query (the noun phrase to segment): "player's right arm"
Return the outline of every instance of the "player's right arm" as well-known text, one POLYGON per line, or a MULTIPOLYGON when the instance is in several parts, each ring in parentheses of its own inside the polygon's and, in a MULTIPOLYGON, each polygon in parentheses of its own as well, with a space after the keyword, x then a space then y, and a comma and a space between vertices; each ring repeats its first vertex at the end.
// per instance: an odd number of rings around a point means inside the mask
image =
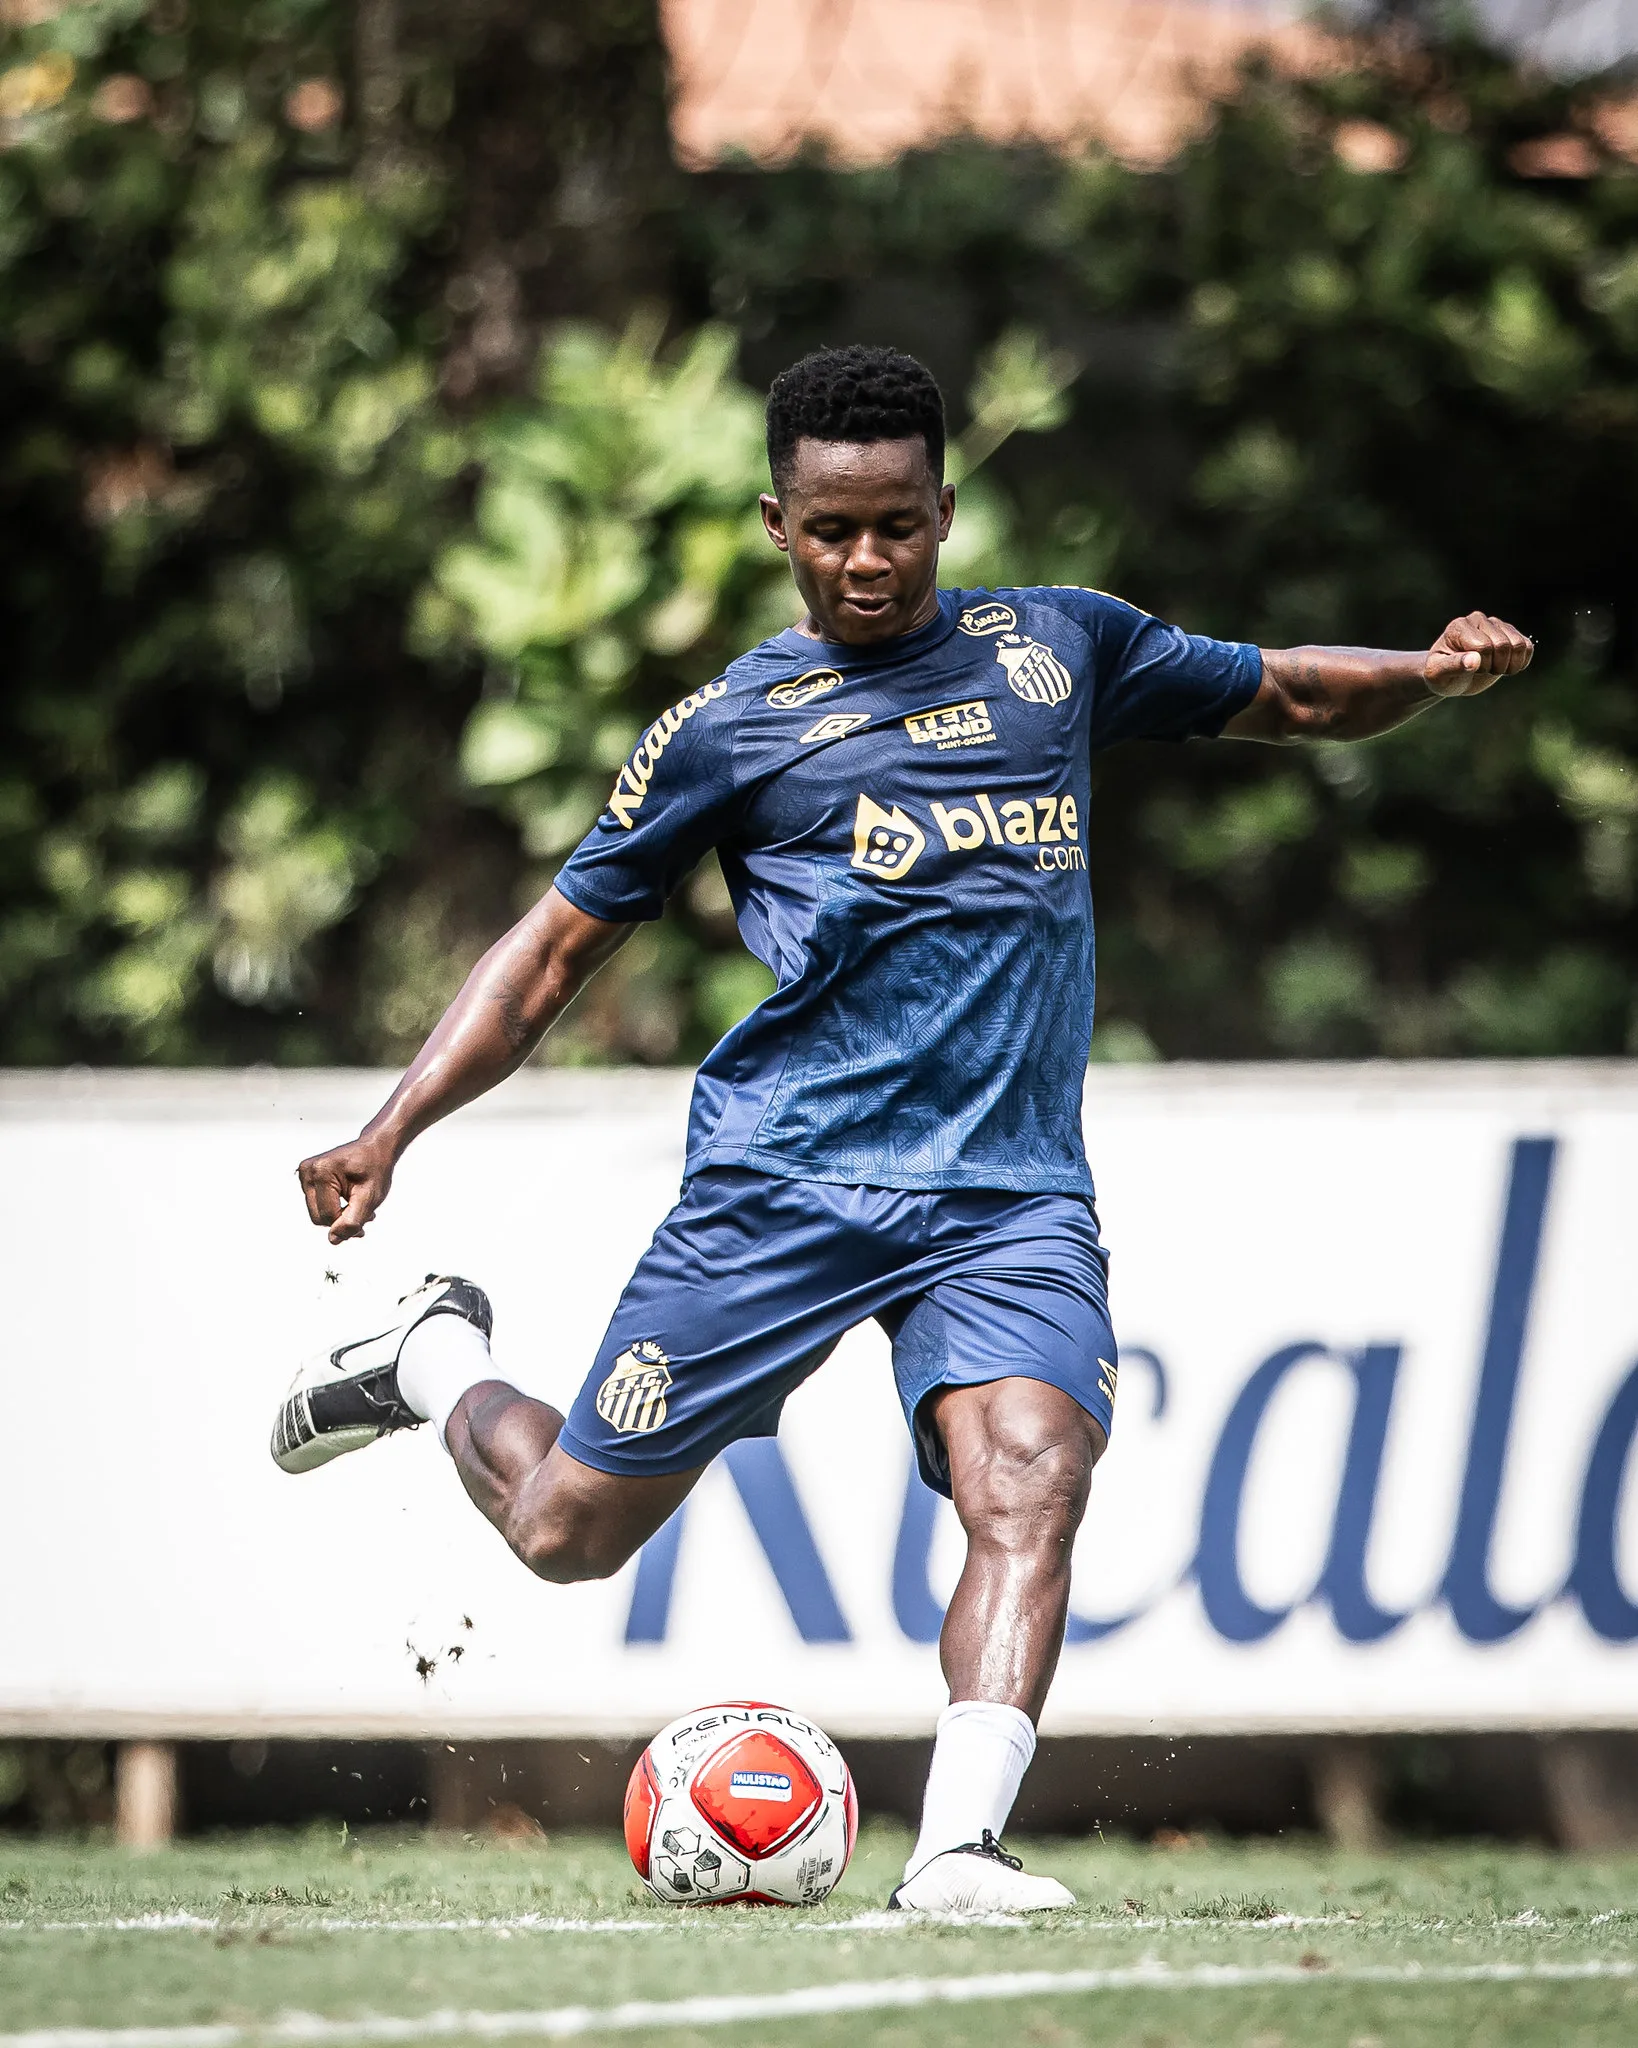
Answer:
POLYGON ((387 1103, 354 1141, 302 1162, 298 1170, 310 1216, 337 1243, 360 1235, 387 1195, 398 1158, 421 1131, 501 1082, 519 1067, 591 974, 621 945, 638 922, 661 916, 667 899, 706 850, 732 828, 737 803, 727 681, 718 677, 666 711, 647 729, 619 776, 603 813, 540 902, 481 959, 387 1103))
POLYGON ((617 950, 635 926, 587 914, 554 888, 483 956, 386 1103, 355 1140, 303 1161, 297 1169, 311 1219, 336 1243, 360 1236, 388 1193, 397 1159, 419 1133, 515 1072, 593 972, 617 950))

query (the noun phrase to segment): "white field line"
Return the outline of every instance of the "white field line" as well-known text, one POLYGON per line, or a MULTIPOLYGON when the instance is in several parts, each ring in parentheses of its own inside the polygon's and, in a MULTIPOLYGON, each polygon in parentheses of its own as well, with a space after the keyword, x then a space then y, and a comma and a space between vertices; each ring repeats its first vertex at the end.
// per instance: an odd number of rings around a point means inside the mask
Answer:
MULTIPOLYGON (((214 1917, 177 1911, 98 1919, 0 1921, 0 1934, 218 1933, 264 1923, 253 1916, 272 1913, 283 1932, 336 1935, 362 1933, 614 1934, 667 1933, 698 1929, 698 1915, 687 1911, 635 1920, 574 1918, 533 1914, 440 1919, 300 1918, 303 1907, 272 1904, 214 1917)), ((792 1920, 782 1928, 780 1914, 770 1914, 761 1924, 764 1931, 827 1935, 863 1932, 900 1933, 929 1925, 1008 1929, 1039 1928, 1040 1920, 1027 1915, 868 1911, 839 1921, 792 1920)), ((1339 1913, 1311 1916, 1284 1914, 1238 1919, 1199 1915, 1163 1916, 1059 1917, 1049 1923, 1055 1932, 1124 1932, 1213 1927, 1235 1930, 1282 1930, 1359 1924, 1355 1915, 1339 1913)), ((1503 1924, 1548 1931, 1553 1923, 1534 1917, 1503 1924)))
POLYGON ((693 1997, 671 2001, 631 2001, 608 2007, 569 2006, 533 2011, 437 2011, 418 2016, 371 2015, 347 2020, 294 2012, 266 2022, 105 2029, 81 2027, 48 2028, 0 2035, 0 2048, 241 2048, 241 2044, 301 2044, 301 2048, 331 2048, 334 2043, 404 2043, 443 2039, 560 2039, 598 2033, 644 2032, 677 2026, 709 2027, 916 2007, 1129 1991, 1232 1990, 1339 1983, 1403 1986, 1569 1982, 1638 1977, 1638 1961, 1598 1960, 1579 1963, 1349 1966, 1322 1970, 1289 1965, 1201 1965, 1176 1970, 1154 1962, 1131 1967, 842 1982, 765 1994, 693 1997))

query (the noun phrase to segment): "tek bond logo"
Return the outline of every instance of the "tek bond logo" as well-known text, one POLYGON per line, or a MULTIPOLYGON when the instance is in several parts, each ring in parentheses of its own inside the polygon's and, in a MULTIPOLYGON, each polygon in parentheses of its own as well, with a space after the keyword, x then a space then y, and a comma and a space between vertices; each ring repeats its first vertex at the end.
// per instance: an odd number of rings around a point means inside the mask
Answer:
POLYGON ((974 700, 966 703, 947 706, 907 716, 904 725, 913 743, 920 745, 932 744, 938 752, 993 743, 997 737, 986 700, 974 700))

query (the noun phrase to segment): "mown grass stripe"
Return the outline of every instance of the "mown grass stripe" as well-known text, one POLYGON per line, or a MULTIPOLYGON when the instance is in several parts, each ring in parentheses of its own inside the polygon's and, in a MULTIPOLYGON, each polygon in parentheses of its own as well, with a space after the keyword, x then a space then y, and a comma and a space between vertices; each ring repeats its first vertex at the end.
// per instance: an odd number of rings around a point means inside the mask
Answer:
POLYGON ((441 2039, 563 2039, 598 2033, 642 2032, 675 2027, 710 2027, 908 2008, 1124 1991, 1232 1990, 1343 1983, 1397 1986, 1563 1982, 1638 1978, 1638 1961, 1594 1959, 1581 1962, 1367 1965, 1319 1968, 1296 1965, 1198 1965, 1179 1969, 1160 1964, 1058 1971, 1025 1971, 942 1978, 909 1978, 824 1984, 765 1994, 707 1995, 668 2001, 632 2001, 609 2007, 569 2006, 529 2012, 438 2011, 418 2016, 373 2015, 347 2020, 295 2013, 259 2023, 114 2028, 60 2027, 0 2035, 0 2048, 252 2048, 252 2044, 306 2044, 306 2048, 336 2048, 345 2043, 408 2043, 441 2039))
MULTIPOLYGON (((278 1913, 280 1926, 292 1932, 343 1935, 362 1933, 627 1934, 675 1932, 698 1925, 695 1915, 683 1910, 636 1920, 582 1918, 531 1914, 429 1919, 320 1916, 302 1919, 303 1908, 253 1903, 235 1913, 212 1916, 179 1911, 97 1919, 0 1921, 0 1934, 218 1933, 242 1926, 258 1912, 278 1913)), ((1143 1932, 1202 1928, 1269 1931, 1364 1924, 1355 1915, 1338 1913, 1322 1915, 1273 1914, 1255 1919, 1227 1919, 1186 1914, 1166 1916, 1125 1915, 1102 1917, 1067 1915, 1049 1922, 1056 1932, 1143 1932)), ((767 1922, 770 1931, 810 1934, 899 1933, 926 1925, 952 1925, 986 1931, 1041 1928, 1039 1917, 1010 1914, 949 1914, 868 1911, 841 1920, 817 1921, 773 1915, 767 1922)), ((1526 1924, 1547 1931, 1553 1923, 1540 1919, 1526 1924)))

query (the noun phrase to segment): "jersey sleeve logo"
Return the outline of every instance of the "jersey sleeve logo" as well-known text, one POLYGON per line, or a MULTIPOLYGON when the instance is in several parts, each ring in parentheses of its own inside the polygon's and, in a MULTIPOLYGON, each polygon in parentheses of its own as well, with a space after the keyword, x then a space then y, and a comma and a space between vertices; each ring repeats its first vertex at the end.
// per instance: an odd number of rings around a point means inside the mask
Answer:
POLYGON ((839 671, 827 668, 818 668, 807 672, 795 679, 775 685, 767 693, 766 701, 775 708, 783 709, 801 708, 816 698, 840 686, 843 678, 839 671))
POLYGON ((1073 685, 1073 676, 1048 645, 1008 631, 996 643, 995 658, 1006 672, 1011 689, 1022 699, 1040 705, 1056 705, 1069 698, 1073 685))
POLYGON ((1018 623, 1016 611, 1011 607, 999 601, 968 608, 961 613, 958 620, 959 631, 974 637, 981 637, 1014 630, 1018 623))
POLYGON ((659 757, 681 726, 727 690, 726 680, 718 678, 669 709, 651 726, 619 775, 609 800, 609 808, 623 829, 631 830, 635 815, 644 802, 659 757))
POLYGON ((926 846, 926 837, 918 824, 896 805, 889 812, 863 793, 858 800, 854 831, 854 851, 850 866, 887 881, 895 881, 907 875, 926 846))
POLYGON ((595 1402, 598 1415, 620 1433, 648 1433, 664 1424, 667 1412, 666 1394, 672 1384, 669 1359, 661 1347, 651 1340, 642 1340, 620 1355, 600 1388, 595 1402))

